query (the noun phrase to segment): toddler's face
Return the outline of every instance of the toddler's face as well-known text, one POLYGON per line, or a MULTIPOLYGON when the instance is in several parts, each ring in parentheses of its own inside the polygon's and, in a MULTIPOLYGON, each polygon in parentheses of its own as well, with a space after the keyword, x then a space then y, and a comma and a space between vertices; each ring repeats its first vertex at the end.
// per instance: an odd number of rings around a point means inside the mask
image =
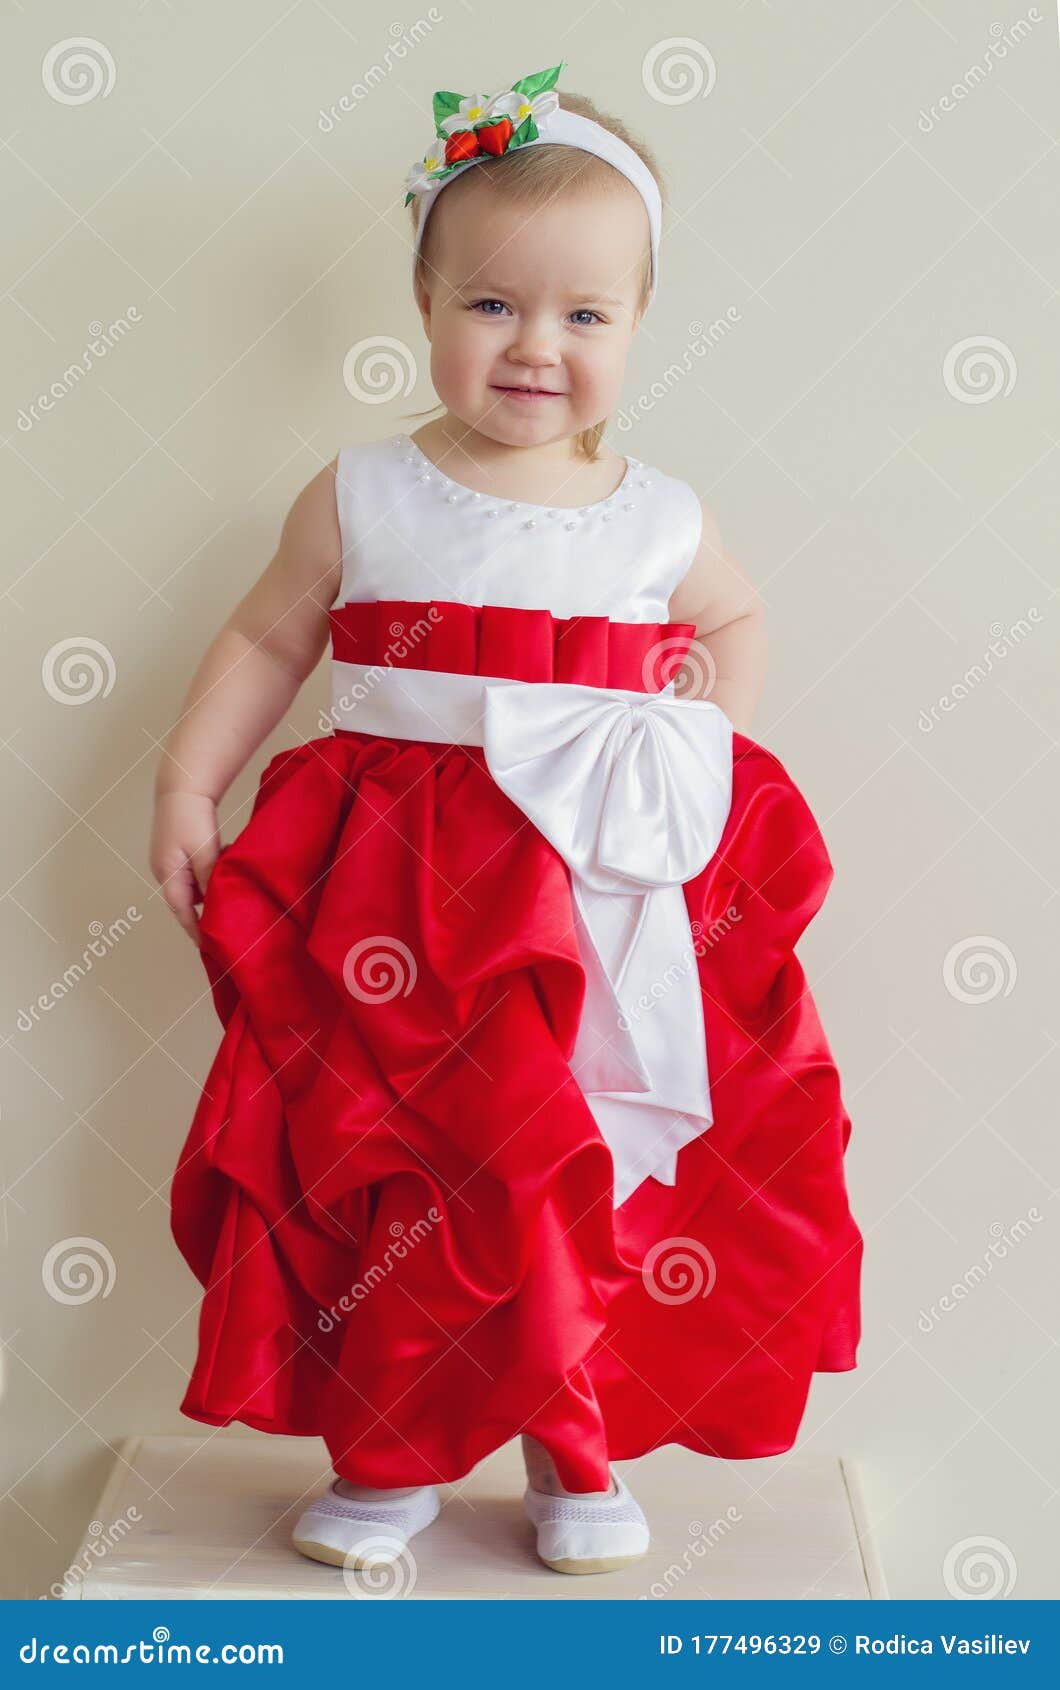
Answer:
POLYGON ((487 179, 452 197, 441 193, 432 213, 431 267, 416 294, 431 347, 431 374, 437 393, 452 414, 492 439, 512 445, 546 444, 602 422, 619 400, 629 348, 637 323, 649 238, 647 213, 635 189, 603 195, 561 194, 537 211, 504 200, 503 190, 487 179))

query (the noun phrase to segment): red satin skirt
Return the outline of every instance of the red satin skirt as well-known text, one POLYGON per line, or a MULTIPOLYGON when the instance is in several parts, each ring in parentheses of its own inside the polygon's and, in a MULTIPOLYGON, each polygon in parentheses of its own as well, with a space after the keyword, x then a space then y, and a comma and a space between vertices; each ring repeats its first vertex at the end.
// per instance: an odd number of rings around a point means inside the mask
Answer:
MULTIPOLYGON (((181 1411, 197 1421, 324 1438, 337 1473, 358 1484, 392 1486, 453 1481, 523 1430, 547 1446, 567 1489, 606 1489, 609 1464, 673 1442, 722 1459, 770 1456, 792 1447, 814 1373, 856 1366, 862 1238, 848 1207, 843 1158, 851 1127, 834 1062, 793 947, 826 895, 833 868, 807 803, 773 754, 736 732, 732 808, 718 852, 684 892, 697 947, 715 1123, 679 1153, 674 1187, 648 1178, 614 1210, 610 1154, 569 1066, 584 992, 567 865, 492 780, 481 748, 339 732, 277 754, 264 771, 249 822, 216 862, 202 907, 202 958, 224 1032, 171 1183, 172 1235, 203 1289, 197 1355, 181 1411)), ((563 675, 634 685, 607 665, 563 675)), ((505 673, 496 643, 480 673, 505 673)))

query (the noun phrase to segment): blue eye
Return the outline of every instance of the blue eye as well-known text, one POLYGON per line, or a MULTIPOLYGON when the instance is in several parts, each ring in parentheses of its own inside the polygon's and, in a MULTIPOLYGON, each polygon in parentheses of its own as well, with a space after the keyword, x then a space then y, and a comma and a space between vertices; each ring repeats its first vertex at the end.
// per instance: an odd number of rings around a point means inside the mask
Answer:
MULTIPOLYGON (((470 309, 484 315, 498 316, 506 312, 509 308, 503 302, 497 299, 482 299, 471 304, 470 309), (496 306, 497 310, 489 309, 496 306)), ((588 308, 573 311, 570 316, 574 326, 591 326, 593 321, 602 322, 600 314, 588 308)))

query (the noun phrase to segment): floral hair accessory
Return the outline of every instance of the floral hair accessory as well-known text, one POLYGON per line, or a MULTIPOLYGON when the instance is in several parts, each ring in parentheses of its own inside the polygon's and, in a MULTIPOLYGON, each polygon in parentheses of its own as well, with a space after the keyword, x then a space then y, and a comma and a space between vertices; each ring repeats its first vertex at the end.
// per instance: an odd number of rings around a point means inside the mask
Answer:
POLYGON ((408 172, 405 204, 448 176, 461 165, 481 156, 499 156, 539 137, 542 123, 559 108, 558 96, 552 91, 562 68, 562 64, 517 80, 510 89, 489 97, 476 94, 464 96, 448 91, 436 91, 432 97, 437 141, 408 172))
POLYGON ((523 146, 552 143, 577 147, 601 158, 622 173, 640 193, 648 215, 651 247, 651 278, 648 299, 654 298, 658 276, 658 253, 661 225, 661 196, 654 176, 634 149, 596 121, 562 108, 554 88, 565 61, 517 80, 509 88, 491 96, 437 90, 432 98, 436 137, 422 158, 407 171, 405 205, 418 198, 419 207, 412 263, 415 269, 426 223, 437 196, 455 176, 484 159, 505 156, 523 146))

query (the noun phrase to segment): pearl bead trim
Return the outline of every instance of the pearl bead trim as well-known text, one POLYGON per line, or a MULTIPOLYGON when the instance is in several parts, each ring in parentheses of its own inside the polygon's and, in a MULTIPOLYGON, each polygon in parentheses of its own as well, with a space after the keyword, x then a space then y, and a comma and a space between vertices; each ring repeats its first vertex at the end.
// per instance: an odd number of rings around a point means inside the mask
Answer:
POLYGON ((537 528, 539 515, 552 519, 565 516, 564 529, 573 532, 595 516, 606 522, 623 512, 632 512, 636 507, 635 501, 621 497, 630 491, 635 481, 643 489, 653 485, 651 476, 635 477, 635 471, 646 468, 639 460, 628 456, 626 473, 618 488, 596 504, 577 509, 549 508, 502 499, 488 505, 482 503, 488 496, 454 481, 431 463, 408 435, 397 435, 394 444, 402 450, 402 462, 410 466, 421 465, 417 479, 419 483, 437 488, 449 505, 479 502, 482 514, 491 519, 518 513, 525 509, 539 514, 521 518, 521 527, 530 530, 537 528))

